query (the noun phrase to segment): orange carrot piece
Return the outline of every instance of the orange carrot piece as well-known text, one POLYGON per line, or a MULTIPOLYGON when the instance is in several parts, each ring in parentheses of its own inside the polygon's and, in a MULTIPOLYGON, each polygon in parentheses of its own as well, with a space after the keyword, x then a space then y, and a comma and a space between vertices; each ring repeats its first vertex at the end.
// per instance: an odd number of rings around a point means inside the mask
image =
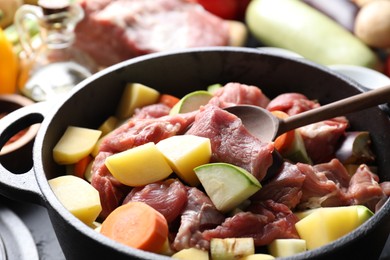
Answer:
MULTIPOLYGON (((282 152, 288 149, 288 148, 292 143, 295 137, 294 129, 279 136, 275 139, 274 144, 275 148, 280 152, 282 152)), ((275 110, 275 111, 270 112, 274 115, 279 118, 285 118, 289 116, 288 114, 282 111, 275 110)))
POLYGON ((177 102, 179 102, 180 99, 172 95, 166 94, 161 94, 159 100, 158 104, 159 103, 162 103, 172 108, 177 102))
POLYGON ((74 175, 76 176, 84 179, 84 175, 87 167, 88 165, 92 160, 93 159, 92 156, 88 155, 79 161, 74 165, 74 175))
POLYGON ((168 236, 168 225, 164 216, 152 207, 142 202, 130 202, 120 206, 110 213, 106 219, 102 223, 100 232, 104 235, 116 241, 131 247, 143 250, 157 253, 162 249, 168 236))

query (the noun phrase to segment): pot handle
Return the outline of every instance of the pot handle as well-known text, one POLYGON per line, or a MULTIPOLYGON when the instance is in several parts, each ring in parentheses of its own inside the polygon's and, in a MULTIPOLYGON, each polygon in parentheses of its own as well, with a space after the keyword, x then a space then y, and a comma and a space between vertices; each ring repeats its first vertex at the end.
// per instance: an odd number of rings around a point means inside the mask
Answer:
MULTIPOLYGON (((11 199, 43 205, 43 195, 36 180, 33 168, 24 173, 14 173, 6 169, 0 162, 0 194, 11 199)), ((1 149, 11 137, 20 131, 32 125, 42 122, 46 113, 48 112, 50 107, 53 103, 47 101, 37 103, 23 107, 12 112, 7 115, 0 120, 0 147, 1 149)), ((18 159, 23 160, 23 158, 19 158, 18 159)))

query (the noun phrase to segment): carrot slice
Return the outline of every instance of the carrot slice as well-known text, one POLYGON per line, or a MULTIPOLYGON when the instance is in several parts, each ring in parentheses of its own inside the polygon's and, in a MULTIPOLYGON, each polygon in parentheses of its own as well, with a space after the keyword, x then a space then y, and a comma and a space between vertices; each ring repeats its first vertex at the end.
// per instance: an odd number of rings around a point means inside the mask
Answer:
POLYGON ((156 253, 160 251, 163 247, 168 235, 168 225, 166 220, 163 215, 153 208, 145 203, 141 202, 130 202, 116 208, 102 223, 100 232, 104 235, 116 241, 131 247, 156 253))
MULTIPOLYGON (((274 144, 275 148, 280 152, 282 152, 288 149, 292 143, 294 139, 295 135, 294 130, 291 130, 279 136, 275 139, 274 144)), ((271 111, 272 114, 279 118, 285 118, 289 116, 288 114, 282 111, 274 110, 276 111, 271 111)))
POLYGON ((74 165, 74 175, 76 176, 84 179, 84 175, 87 167, 88 165, 92 160, 93 159, 92 156, 89 155, 83 158, 74 165))
POLYGON ((166 94, 162 94, 161 96, 160 94, 159 102, 157 103, 162 103, 172 108, 177 102, 179 102, 180 99, 172 95, 166 94))

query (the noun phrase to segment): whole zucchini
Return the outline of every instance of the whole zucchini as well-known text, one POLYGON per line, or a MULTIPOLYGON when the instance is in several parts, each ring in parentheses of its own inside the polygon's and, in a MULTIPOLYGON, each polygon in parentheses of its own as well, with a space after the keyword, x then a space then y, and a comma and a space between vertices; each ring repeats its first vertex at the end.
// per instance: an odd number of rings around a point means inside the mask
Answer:
POLYGON ((379 69, 380 63, 377 54, 356 37, 330 18, 301 1, 297 0, 252 0, 247 9, 246 14, 246 22, 250 31, 254 37, 266 45, 276 47, 287 49, 297 53, 308 59, 323 65, 340 64, 347 64, 367 67, 379 69))

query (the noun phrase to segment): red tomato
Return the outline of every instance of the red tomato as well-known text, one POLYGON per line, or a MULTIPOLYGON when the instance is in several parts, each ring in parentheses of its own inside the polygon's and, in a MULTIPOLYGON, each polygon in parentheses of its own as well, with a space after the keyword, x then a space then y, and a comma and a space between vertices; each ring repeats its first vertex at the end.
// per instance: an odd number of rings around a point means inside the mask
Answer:
POLYGON ((224 19, 231 20, 243 20, 244 18, 246 9, 250 1, 251 0, 186 0, 190 2, 195 2, 201 5, 208 11, 211 13, 224 19))
POLYGON ((197 2, 203 6, 206 10, 224 19, 227 19, 232 20, 237 18, 239 5, 238 2, 241 0, 196 0, 196 2, 197 2))
POLYGON ((385 69, 384 73, 389 77, 390 77, 390 53, 387 57, 385 65, 385 69))

